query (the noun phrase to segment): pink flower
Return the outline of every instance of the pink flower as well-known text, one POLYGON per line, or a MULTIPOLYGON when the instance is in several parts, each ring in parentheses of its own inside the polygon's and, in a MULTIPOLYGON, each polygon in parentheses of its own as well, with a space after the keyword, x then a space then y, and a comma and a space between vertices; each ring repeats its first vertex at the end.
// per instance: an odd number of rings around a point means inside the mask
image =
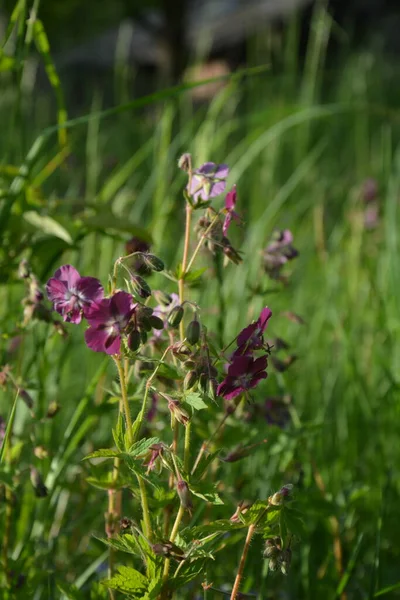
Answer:
POLYGON ((71 265, 64 265, 57 270, 52 278, 47 282, 46 289, 49 300, 53 303, 53 309, 63 316, 64 321, 68 321, 77 324, 81 322, 82 314, 86 317, 86 313, 94 303, 100 302, 103 299, 104 291, 99 280, 92 277, 81 277, 77 270, 71 265))
POLYGON ((203 164, 199 169, 194 170, 191 179, 190 184, 187 189, 188 193, 193 199, 196 205, 201 201, 199 200, 206 201, 223 193, 226 186, 226 181, 229 171, 229 167, 225 164, 217 164, 210 162, 208 162, 203 164))
POLYGON ((115 293, 111 298, 103 299, 99 304, 94 306, 86 315, 88 321, 90 326, 85 332, 85 338, 87 346, 97 352, 104 352, 108 354, 120 354, 121 341, 121 337, 126 331, 127 327, 136 308, 137 304, 135 304, 131 295, 123 291, 115 293))
POLYGON ((237 338, 237 342, 238 346, 233 355, 247 355, 254 351, 264 347, 264 342, 263 335, 267 326, 268 321, 272 315, 272 311, 267 307, 263 308, 257 321, 249 325, 240 332, 237 338))
POLYGON ((256 359, 250 356, 235 356, 228 369, 227 376, 217 388, 217 395, 223 397, 227 400, 231 400, 240 394, 244 393, 253 388, 263 379, 267 378, 267 355, 256 359))
POLYGON ((237 221, 241 221, 240 216, 234 211, 237 199, 236 185, 234 185, 231 191, 228 192, 225 198, 225 208, 226 214, 225 219, 223 225, 223 234, 226 238, 228 229, 233 217, 237 221))

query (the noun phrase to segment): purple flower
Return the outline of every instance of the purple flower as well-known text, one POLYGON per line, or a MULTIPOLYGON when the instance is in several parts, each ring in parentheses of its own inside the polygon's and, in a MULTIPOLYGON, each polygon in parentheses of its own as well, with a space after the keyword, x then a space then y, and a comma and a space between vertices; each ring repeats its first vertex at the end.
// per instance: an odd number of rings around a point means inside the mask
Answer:
POLYGON ((201 200, 206 201, 223 193, 226 186, 226 178, 228 177, 229 167, 225 164, 216 164, 211 162, 207 162, 198 169, 193 171, 192 177, 187 189, 190 195, 196 204, 201 200))
POLYGON ((85 332, 85 338, 87 346, 97 352, 104 352, 108 354, 120 354, 121 340, 121 335, 125 332, 137 305, 134 301, 131 295, 123 291, 115 293, 111 298, 103 299, 98 305, 94 305, 91 310, 87 312, 86 317, 90 326, 85 332))
POLYGON ((225 219, 223 225, 223 235, 226 237, 229 226, 233 218, 237 221, 241 221, 240 216, 234 211, 237 199, 236 185, 234 185, 231 191, 226 194, 225 201, 225 208, 226 214, 225 219))
POLYGON ((256 359, 250 356, 235 356, 233 362, 229 365, 227 376, 217 388, 217 395, 224 397, 226 400, 230 400, 254 387, 263 379, 267 377, 266 369, 267 365, 267 356, 263 356, 256 359))
POLYGON ((292 260, 298 256, 298 251, 292 246, 293 238, 292 233, 288 230, 284 230, 275 232, 273 239, 269 244, 264 251, 263 260, 264 258, 264 267, 266 271, 273 279, 280 279, 280 273, 282 268, 288 261, 292 260))
POLYGON ((244 328, 238 335, 237 340, 238 347, 234 353, 234 355, 247 355, 255 350, 260 349, 264 346, 263 334, 267 326, 268 321, 272 315, 272 311, 267 307, 263 308, 257 321, 244 328))
MULTIPOLYGON (((168 327, 168 322, 167 318, 171 311, 180 304, 179 296, 174 292, 168 295, 169 304, 161 303, 153 309, 153 315, 159 317, 164 323, 164 329, 168 327)), ((157 339, 161 337, 164 330, 162 328, 161 330, 153 329, 153 337, 157 339)), ((154 294, 157 295, 157 292, 154 294)))
POLYGON ((64 321, 68 321, 77 324, 81 322, 82 317, 94 303, 98 303, 103 299, 104 291, 98 279, 91 277, 81 277, 77 270, 71 265, 64 265, 56 271, 53 278, 49 279, 46 285, 46 289, 49 300, 53 303, 53 309, 63 316, 64 321))

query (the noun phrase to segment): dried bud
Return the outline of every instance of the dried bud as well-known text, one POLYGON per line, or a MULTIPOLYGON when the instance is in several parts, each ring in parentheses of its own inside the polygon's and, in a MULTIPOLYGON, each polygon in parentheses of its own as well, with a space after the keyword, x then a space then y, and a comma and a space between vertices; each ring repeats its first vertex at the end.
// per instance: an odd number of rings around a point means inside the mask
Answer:
POLYGON ((159 317, 155 315, 152 315, 149 319, 150 324, 153 329, 161 330, 164 328, 164 324, 163 320, 159 317))
POLYGON ((130 518, 126 517, 124 517, 120 519, 120 524, 119 522, 121 532, 124 533, 131 530, 133 523, 133 522, 130 518))
POLYGON ((144 263, 149 269, 153 271, 160 272, 164 270, 164 265, 163 261, 156 256, 151 254, 142 254, 142 259, 144 263))
POLYGON ((178 163, 178 167, 182 170, 188 173, 191 169, 191 156, 189 153, 185 153, 179 158, 178 163))
POLYGON ((274 506, 281 506, 286 502, 292 499, 293 488, 293 484, 287 484, 282 487, 279 491, 274 494, 268 499, 270 504, 274 506))
POLYGON ((244 515, 252 505, 254 503, 246 500, 242 500, 238 505, 234 514, 230 517, 230 521, 234 523, 239 523, 240 521, 240 515, 244 515))
POLYGON ((279 537, 275 537, 273 538, 267 539, 265 543, 265 547, 263 553, 263 557, 266 558, 274 559, 278 557, 281 551, 281 541, 279 537))
POLYGON ((19 397, 23 400, 27 407, 31 410, 33 407, 34 403, 32 398, 28 392, 24 389, 23 388, 19 388, 18 391, 19 397))
POLYGON ((191 496, 190 492, 189 487, 186 481, 181 479, 177 481, 176 486, 177 492, 180 499, 181 505, 185 510, 191 511, 193 507, 191 500, 191 496))
POLYGON ((224 237, 222 240, 224 254, 227 259, 237 265, 241 263, 242 259, 240 255, 233 247, 227 238, 224 237))
POLYGON ((18 277, 21 279, 26 279, 30 277, 31 273, 31 269, 29 264, 27 260, 26 259, 22 259, 19 264, 18 271, 18 277))
POLYGON ((148 298, 151 294, 151 288, 143 278, 138 275, 133 275, 131 279, 131 283, 134 293, 140 297, 144 299, 148 298))
POLYGON ((174 415, 175 419, 183 425, 186 426, 190 419, 189 415, 180 405, 179 401, 173 399, 164 395, 168 400, 168 407, 172 415, 174 415))
POLYGON ((46 416, 48 418, 52 418, 58 413, 61 408, 61 407, 57 402, 53 401, 49 404, 46 416))
POLYGON ((132 352, 136 352, 139 348, 141 344, 141 336, 140 332, 136 329, 135 329, 129 334, 128 339, 128 347, 132 352))
POLYGON ((31 482, 35 492, 36 497, 40 498, 48 496, 48 491, 44 483, 41 475, 36 468, 32 466, 30 469, 30 476, 31 482))
MULTIPOLYGON (((192 353, 191 349, 183 342, 176 342, 171 348, 172 352, 175 357, 182 361, 185 361, 192 353)), ((185 365, 188 364, 186 360, 185 365)))
POLYGON ((201 329, 200 322, 195 318, 187 326, 185 335, 187 340, 190 345, 194 345, 197 344, 200 338, 201 329))
POLYGON ((176 328, 178 327, 184 315, 184 311, 183 306, 179 305, 175 307, 174 307, 168 316, 168 323, 171 327, 176 328))
POLYGON ((187 373, 184 379, 184 388, 185 390, 189 390, 193 388, 196 384, 198 380, 198 375, 196 371, 192 370, 187 373))
POLYGON ((41 445, 34 447, 34 453, 37 458, 41 460, 42 460, 48 457, 48 451, 41 445))
POLYGON ((184 551, 172 542, 168 540, 169 541, 162 541, 158 543, 152 545, 152 551, 157 555, 174 558, 175 560, 180 561, 185 560, 186 557, 184 551))

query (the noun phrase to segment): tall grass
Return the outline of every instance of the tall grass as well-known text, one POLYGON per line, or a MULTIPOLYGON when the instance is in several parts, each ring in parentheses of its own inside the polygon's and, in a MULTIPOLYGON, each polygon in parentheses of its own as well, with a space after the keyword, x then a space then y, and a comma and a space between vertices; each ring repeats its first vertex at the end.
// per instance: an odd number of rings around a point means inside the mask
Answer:
MULTIPOLYGON (((156 251, 172 269, 180 255, 182 175, 175 166, 181 152, 190 151, 198 165, 206 159, 229 163, 246 225, 236 232, 236 243, 251 260, 217 277, 206 255, 207 284, 197 291, 209 327, 222 322, 225 341, 266 304, 273 309, 272 333, 288 341, 299 359, 286 374, 271 374, 256 399, 284 392, 293 396, 293 425, 285 432, 259 421, 245 426, 269 438, 268 448, 235 467, 234 475, 222 481, 227 504, 241 497, 267 496, 285 475, 298 477, 298 498, 305 520, 302 533, 293 545, 293 565, 286 580, 261 570, 259 544, 252 545, 242 592, 258 594, 259 599, 277 597, 278 589, 289 598, 349 598, 400 597, 399 548, 400 455, 399 342, 400 323, 398 249, 400 176, 399 117, 393 71, 377 57, 367 52, 347 56, 340 64, 324 63, 332 20, 318 7, 304 63, 298 60, 296 24, 292 24, 282 42, 282 72, 265 71, 227 81, 223 90, 205 106, 194 106, 189 90, 156 95, 148 102, 133 102, 129 109, 101 112, 101 96, 93 97, 93 113, 67 125, 59 84, 39 25, 33 29, 57 94, 58 110, 43 113, 44 102, 22 88, 22 66, 17 67, 17 86, 3 80, 0 110, 2 124, 0 177, 3 248, 0 296, 2 364, 9 363, 34 396, 36 421, 44 418, 51 400, 61 404, 60 414, 32 429, 31 414, 19 400, 15 417, 12 464, 17 471, 38 462, 49 490, 49 498, 38 501, 27 483, 15 488, 9 550, 14 572, 30 576, 30 590, 15 591, 15 598, 64 598, 57 585, 74 584, 84 598, 97 598, 93 588, 103 569, 104 547, 91 535, 103 532, 106 497, 85 482, 91 468, 79 460, 91 449, 107 444, 116 405, 106 399, 115 373, 106 368, 101 357, 84 349, 75 330, 64 341, 42 323, 23 332, 18 350, 10 353, 9 342, 22 318, 22 286, 15 276, 20 257, 27 254, 43 282, 62 261, 74 264, 78 271, 105 279, 129 236, 148 231, 156 251), (291 228, 300 256, 287 287, 278 294, 260 267, 261 252, 274 228, 291 228), (372 232, 364 229, 361 184, 369 176, 379 184, 380 224, 372 232), (304 318, 304 326, 289 322, 281 313, 292 310, 304 318), (49 457, 39 462, 31 452, 38 444, 48 448, 49 457), (343 555, 339 573, 334 544, 339 538, 343 555), (44 127, 60 125, 49 137, 40 137, 44 127), (52 225, 25 213, 54 217, 52 225), (254 280, 260 281, 261 292, 251 288, 254 280)), ((239 557, 232 556, 214 566, 208 578, 228 582, 239 557)), ((14 396, 0 391, 0 415, 9 420, 14 396)), ((223 443, 232 446, 244 424, 236 420, 227 431, 223 443)), ((20 30, 16 50, 20 59, 29 41, 20 30)), ((19 24, 25 16, 26 4, 19 1, 14 18, 19 24)), ((8 515, 2 507, 3 535, 8 515)), ((200 586, 186 597, 199 597, 200 586)), ((126 501, 126 511, 139 511, 126 501)))

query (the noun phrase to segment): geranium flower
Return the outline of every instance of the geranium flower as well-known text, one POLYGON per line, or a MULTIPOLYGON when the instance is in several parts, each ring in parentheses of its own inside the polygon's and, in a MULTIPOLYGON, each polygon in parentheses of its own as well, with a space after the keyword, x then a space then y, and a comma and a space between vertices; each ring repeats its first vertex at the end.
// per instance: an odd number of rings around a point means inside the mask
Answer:
POLYGON ((223 397, 227 400, 231 400, 240 394, 245 392, 257 386, 259 382, 267 377, 266 369, 267 365, 267 356, 263 356, 256 359, 250 356, 235 356, 233 362, 229 365, 227 376, 219 385, 217 389, 217 395, 223 397))
POLYGON ((91 310, 87 312, 86 317, 90 326, 85 332, 85 338, 87 346, 97 352, 104 352, 108 354, 120 354, 121 341, 121 337, 125 332, 137 305, 134 301, 131 295, 123 291, 115 293, 111 298, 103 299, 98 305, 94 305, 91 310))
POLYGON ((237 340, 238 347, 234 353, 234 355, 241 355, 248 354, 255 350, 262 348, 264 345, 263 335, 267 325, 268 321, 272 315, 272 311, 267 307, 263 308, 257 321, 244 328, 238 335, 237 340))
POLYGON ((293 236, 289 229, 275 232, 272 242, 270 242, 264 251, 264 267, 268 274, 273 278, 278 279, 282 268, 287 262, 297 257, 299 253, 293 246, 293 236))
POLYGON ((201 200, 206 201, 223 193, 226 186, 226 181, 229 171, 229 167, 225 164, 217 164, 210 162, 208 162, 203 164, 200 168, 193 171, 190 183, 187 188, 188 192, 196 204, 201 200))
POLYGON ((225 219, 223 225, 223 234, 226 238, 228 229, 233 217, 237 221, 241 221, 241 217, 234 211, 237 199, 236 185, 234 185, 231 191, 226 194, 225 201, 225 208, 226 214, 225 219))
POLYGON ((49 279, 46 285, 46 289, 49 300, 53 303, 53 307, 59 314, 63 316, 64 321, 68 321, 77 324, 81 322, 82 316, 86 316, 86 312, 93 304, 101 301, 104 295, 104 291, 99 280, 92 277, 81 277, 77 270, 71 265, 64 265, 56 271, 53 278, 49 279))

